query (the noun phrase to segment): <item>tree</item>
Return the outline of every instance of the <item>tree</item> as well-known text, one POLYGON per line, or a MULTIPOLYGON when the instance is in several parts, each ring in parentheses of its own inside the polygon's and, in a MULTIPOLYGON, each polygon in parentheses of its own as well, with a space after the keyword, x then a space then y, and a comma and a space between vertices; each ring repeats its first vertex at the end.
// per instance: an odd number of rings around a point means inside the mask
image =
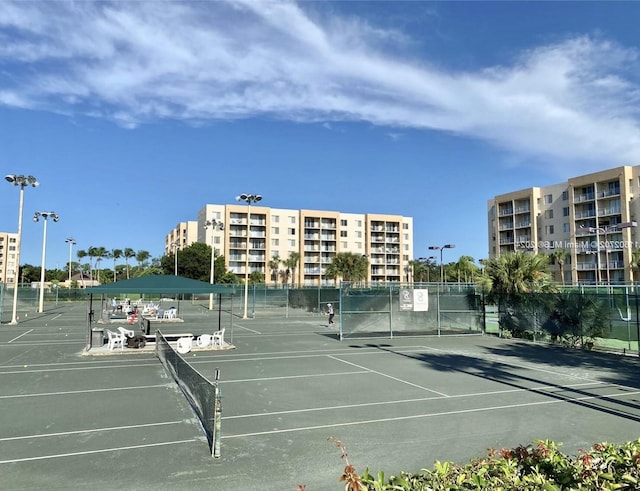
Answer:
POLYGON ((279 268, 281 261, 280 257, 278 255, 274 255, 270 260, 268 265, 271 272, 271 279, 277 286, 279 268))
POLYGON ((551 263, 557 263, 560 271, 561 280, 563 287, 565 284, 564 265, 565 261, 569 254, 566 249, 555 249, 550 255, 551 263))
POLYGON ((283 264, 289 269, 291 273, 292 285, 293 286, 295 279, 295 272, 300 260, 300 254, 296 252, 291 252, 286 260, 283 261, 283 264))
POLYGON ((150 254, 148 251, 144 250, 140 250, 135 253, 135 258, 138 263, 138 265, 141 269, 146 263, 150 258, 150 254))
POLYGON ((124 260, 125 258, 126 272, 126 276, 128 280, 130 278, 129 259, 133 258, 136 256, 135 251, 131 248, 125 248, 123 252, 124 260))
POLYGON ((343 252, 334 256, 332 262, 328 265, 325 273, 326 277, 331 278, 335 280, 342 279, 342 281, 351 282, 363 281, 367 278, 368 268, 368 259, 361 255, 347 252, 343 252))
POLYGON ((548 265, 548 256, 541 254, 532 254, 521 251, 507 253, 484 260, 484 270, 480 282, 489 297, 498 299, 513 296, 544 290, 548 288, 550 280, 548 265))
POLYGON ((462 280, 465 282, 473 281, 473 278, 477 269, 474 263, 475 259, 470 256, 464 256, 463 254, 455 264, 455 268, 457 273, 457 280, 459 284, 462 280))
POLYGON ((256 284, 260 284, 264 283, 264 278, 265 280, 264 274, 259 271, 252 271, 249 277, 249 283, 256 284))
POLYGON ((98 247, 94 248, 94 255, 96 258, 96 276, 98 281, 102 283, 100 279, 100 264, 102 260, 106 257, 108 253, 105 247, 99 246, 101 247, 98 247))
POLYGON ((110 251, 109 255, 113 260, 113 274, 114 272, 113 281, 116 282, 117 280, 117 274, 116 263, 119 258, 122 257, 123 251, 120 249, 115 248, 110 251))
POLYGON ((81 263, 82 263, 82 259, 87 256, 87 252, 83 250, 77 250, 76 254, 78 258, 79 262, 79 266, 81 274, 83 274, 83 269, 81 263))

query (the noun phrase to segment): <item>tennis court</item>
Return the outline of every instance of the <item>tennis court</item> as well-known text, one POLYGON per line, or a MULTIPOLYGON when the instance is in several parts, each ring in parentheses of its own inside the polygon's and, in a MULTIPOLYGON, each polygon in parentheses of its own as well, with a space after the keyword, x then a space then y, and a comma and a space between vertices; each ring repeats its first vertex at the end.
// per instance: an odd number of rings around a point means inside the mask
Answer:
MULTIPOLYGON (((308 315, 263 319, 232 319, 226 327, 235 350, 191 352, 183 356, 200 372, 212 380, 219 369, 222 398, 221 458, 213 460, 203 431, 181 392, 154 354, 130 350, 107 356, 83 356, 86 337, 86 305, 80 302, 48 307, 44 314, 30 314, 17 325, 0 325, 0 443, 0 470, 5 488, 15 490, 96 488, 102 490, 217 489, 295 490, 298 484, 306 484, 308 490, 343 489, 338 480, 344 464, 330 436, 344 442, 351 462, 360 473, 366 467, 389 474, 431 468, 435 459, 462 462, 484 454, 487 448, 510 447, 548 438, 563 442, 563 450, 573 454, 600 441, 623 442, 640 436, 640 383, 637 359, 544 347, 519 341, 478 336, 337 340, 336 329, 327 329, 325 317, 308 315)), ((162 327, 163 331, 203 333, 218 329, 218 314, 196 305, 181 305, 184 324, 162 327)))

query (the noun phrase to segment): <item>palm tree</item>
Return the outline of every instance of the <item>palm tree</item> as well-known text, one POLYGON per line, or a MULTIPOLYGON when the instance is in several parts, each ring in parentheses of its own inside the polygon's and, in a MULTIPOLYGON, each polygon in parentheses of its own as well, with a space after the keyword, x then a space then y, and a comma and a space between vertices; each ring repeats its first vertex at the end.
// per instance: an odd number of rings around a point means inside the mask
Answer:
POLYGON ((96 269, 97 279, 100 283, 100 269, 99 265, 104 258, 107 257, 107 251, 105 247, 99 246, 101 247, 96 247, 94 251, 94 254, 96 258, 96 269))
POLYGON ((87 255, 89 258, 90 271, 90 275, 92 279, 96 279, 94 271, 93 262, 93 258, 96 257, 97 248, 93 246, 90 246, 87 250, 87 255))
POLYGON ((150 253, 148 251, 144 250, 140 250, 135 254, 135 258, 138 263, 138 267, 142 267, 150 257, 150 253))
POLYGON ((550 277, 548 266, 549 257, 543 254, 532 254, 521 251, 507 253, 484 260, 484 270, 480 282, 489 296, 498 299, 506 298, 547 289, 549 285, 550 277))
POLYGON ((300 254, 296 252, 291 252, 286 260, 283 261, 283 264, 291 271, 292 287, 295 282, 295 271, 299 263, 300 259, 300 254))
POLYGON ((82 280, 82 284, 84 287, 84 273, 82 265, 82 259, 88 255, 86 251, 78 249, 76 253, 79 263, 79 267, 82 280))
POLYGON ((460 257, 457 263, 455 263, 455 267, 457 272, 457 279, 459 284, 461 281, 461 277, 464 278, 464 282, 466 282, 473 281, 473 278, 476 267, 474 263, 475 259, 470 256, 460 256, 460 257))
POLYGON ((634 274, 634 281, 636 277, 636 276, 640 271, 640 249, 632 251, 632 255, 631 264, 631 268, 634 274))
POLYGON ((135 251, 131 248, 125 248, 123 252, 124 260, 125 258, 126 270, 126 275, 128 280, 130 278, 129 273, 130 272, 129 268, 129 264, 128 260, 135 257, 136 255, 135 251))
POLYGON ((335 279, 337 281, 340 277, 343 281, 350 282, 355 282, 367 279, 368 265, 368 259, 364 256, 353 253, 343 252, 333 257, 332 261, 327 267, 325 275, 329 278, 335 279))
POLYGON ((115 248, 111 250, 109 254, 112 259, 113 257, 113 263, 114 267, 113 274, 114 272, 114 277, 113 281, 115 282, 117 281, 116 268, 116 262, 121 256, 122 258, 123 251, 120 249, 115 248))
POLYGON ((550 255, 552 263, 557 263, 560 271, 561 280, 563 287, 565 284, 564 265, 565 261, 569 254, 566 249, 555 249, 550 255))
POLYGON ((280 256, 276 255, 271 258, 271 259, 268 264, 269 268, 271 272, 271 278, 277 287, 278 275, 279 266, 281 261, 280 256))

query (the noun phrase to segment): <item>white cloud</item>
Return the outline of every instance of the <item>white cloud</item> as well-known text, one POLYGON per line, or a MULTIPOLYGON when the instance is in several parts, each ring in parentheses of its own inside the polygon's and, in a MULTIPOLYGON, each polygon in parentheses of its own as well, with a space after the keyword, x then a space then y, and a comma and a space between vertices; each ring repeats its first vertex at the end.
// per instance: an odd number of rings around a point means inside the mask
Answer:
POLYGON ((363 121, 398 129, 411 128, 448 131, 483 140, 529 160, 597 165, 636 163, 640 155, 639 86, 632 74, 638 67, 638 53, 607 40, 585 36, 533 48, 516 58, 477 72, 447 72, 426 60, 416 60, 408 50, 402 60, 386 53, 384 42, 395 48, 412 45, 406 34, 373 26, 359 18, 341 18, 317 4, 303 4, 241 0, 225 2, 1 2, 0 7, 0 104, 87 114, 111 119, 127 127, 158 119, 208 120, 246 118, 263 115, 298 121, 316 122, 363 121))

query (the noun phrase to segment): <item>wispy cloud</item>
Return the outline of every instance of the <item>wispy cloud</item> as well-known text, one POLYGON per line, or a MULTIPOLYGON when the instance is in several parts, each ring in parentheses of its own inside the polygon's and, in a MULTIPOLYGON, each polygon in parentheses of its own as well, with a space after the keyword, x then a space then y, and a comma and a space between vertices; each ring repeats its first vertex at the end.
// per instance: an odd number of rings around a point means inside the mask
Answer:
POLYGON ((592 165, 635 163, 640 153, 640 86, 637 79, 638 52, 602 38, 572 37, 555 44, 533 47, 516 58, 477 72, 446 71, 436 60, 416 59, 410 50, 412 44, 405 33, 387 30, 353 17, 341 17, 317 4, 241 0, 208 2, 0 2, 0 105, 106 117, 128 127, 160 119, 176 119, 196 122, 262 116, 304 122, 362 121, 397 129, 410 128, 450 132, 485 141, 527 160, 592 165), (406 45, 403 59, 396 54, 406 45))

